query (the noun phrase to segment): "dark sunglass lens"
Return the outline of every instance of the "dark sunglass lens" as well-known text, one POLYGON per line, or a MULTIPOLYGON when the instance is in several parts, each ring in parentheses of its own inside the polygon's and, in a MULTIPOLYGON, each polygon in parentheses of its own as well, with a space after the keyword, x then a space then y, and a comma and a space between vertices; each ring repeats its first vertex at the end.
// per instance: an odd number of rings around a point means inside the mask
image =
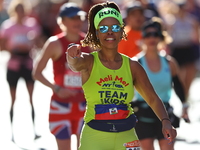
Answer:
POLYGON ((100 25, 99 30, 101 33, 105 33, 108 32, 108 28, 110 27, 107 26, 101 26, 100 25))
POLYGON ((159 33, 157 32, 149 32, 145 33, 144 37, 159 37, 159 33))
POLYGON ((122 28, 118 25, 113 25, 112 27, 112 31, 115 32, 119 32, 121 29, 122 28))
POLYGON ((154 32, 152 35, 152 36, 157 37, 159 37, 159 33, 158 32, 154 32))

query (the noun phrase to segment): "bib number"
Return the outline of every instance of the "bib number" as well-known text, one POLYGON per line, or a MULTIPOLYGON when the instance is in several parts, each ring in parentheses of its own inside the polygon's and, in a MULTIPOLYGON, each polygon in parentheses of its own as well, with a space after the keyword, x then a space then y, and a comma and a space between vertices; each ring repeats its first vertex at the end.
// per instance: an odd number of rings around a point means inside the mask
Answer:
POLYGON ((64 85, 67 87, 78 88, 82 86, 81 77, 76 75, 65 75, 64 80, 64 85))

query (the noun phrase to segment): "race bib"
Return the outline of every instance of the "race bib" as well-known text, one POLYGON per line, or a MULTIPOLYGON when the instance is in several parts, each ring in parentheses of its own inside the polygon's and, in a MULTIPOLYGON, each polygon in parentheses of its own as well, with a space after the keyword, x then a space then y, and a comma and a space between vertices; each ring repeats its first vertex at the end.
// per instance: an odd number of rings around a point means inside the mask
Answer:
POLYGON ((78 90, 82 89, 82 83, 81 76, 80 72, 75 72, 70 69, 66 63, 66 69, 64 77, 64 86, 71 89, 78 89, 78 90))
POLYGON ((126 150, 142 150, 140 148, 140 144, 139 140, 136 140, 131 142, 125 143, 124 142, 124 146, 126 147, 126 150))
POLYGON ((81 77, 78 75, 65 75, 64 78, 64 85, 67 87, 76 88, 80 88, 82 86, 81 77))

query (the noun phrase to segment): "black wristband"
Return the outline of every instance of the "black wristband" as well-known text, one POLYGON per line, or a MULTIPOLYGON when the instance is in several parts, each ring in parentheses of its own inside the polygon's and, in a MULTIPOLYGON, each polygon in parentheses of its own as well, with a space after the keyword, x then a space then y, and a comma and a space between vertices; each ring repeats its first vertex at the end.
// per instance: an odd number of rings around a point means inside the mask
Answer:
POLYGON ((164 118, 160 121, 163 122, 165 120, 167 120, 171 122, 172 121, 168 118, 164 118))
POLYGON ((74 43, 70 43, 68 46, 68 48, 74 45, 77 45, 74 43))
POLYGON ((56 85, 54 87, 54 92, 57 93, 58 93, 61 88, 60 86, 56 85))

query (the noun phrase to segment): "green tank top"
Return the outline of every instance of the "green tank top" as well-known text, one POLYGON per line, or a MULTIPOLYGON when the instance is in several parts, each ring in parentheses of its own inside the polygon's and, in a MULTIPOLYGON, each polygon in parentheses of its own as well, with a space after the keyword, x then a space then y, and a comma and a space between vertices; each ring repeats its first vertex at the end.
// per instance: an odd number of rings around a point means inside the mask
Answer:
POLYGON ((87 104, 86 110, 84 118, 85 122, 87 123, 92 120, 113 120, 124 119, 130 116, 133 112, 133 111, 129 103, 132 101, 134 94, 134 89, 132 76, 130 68, 130 65, 129 58, 123 55, 122 54, 122 58, 123 60, 122 65, 119 69, 115 70, 109 69, 104 66, 101 62, 98 56, 98 52, 92 52, 94 53, 90 53, 94 56, 94 60, 93 67, 91 73, 91 74, 88 80, 83 86, 83 88, 87 104))

